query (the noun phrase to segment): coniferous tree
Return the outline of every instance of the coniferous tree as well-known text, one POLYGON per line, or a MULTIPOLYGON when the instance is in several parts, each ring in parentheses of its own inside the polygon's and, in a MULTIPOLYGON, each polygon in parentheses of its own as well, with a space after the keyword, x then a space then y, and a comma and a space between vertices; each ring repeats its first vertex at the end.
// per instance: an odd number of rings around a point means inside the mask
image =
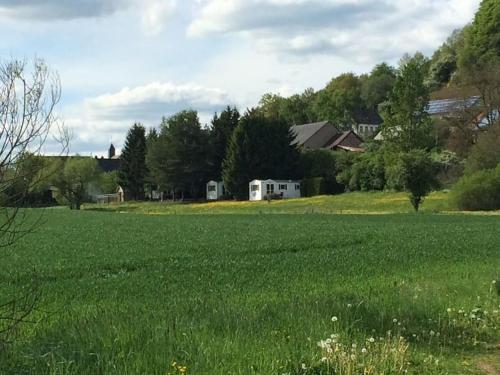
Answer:
POLYGON ((211 163, 210 161, 211 174, 210 178, 219 181, 222 179, 222 168, 223 162, 226 156, 226 152, 234 129, 237 127, 240 115, 236 108, 228 107, 218 115, 216 113, 212 121, 212 126, 210 130, 210 138, 211 142, 210 146, 211 150, 211 163))
POLYGON ((148 152, 148 165, 155 180, 161 189, 180 193, 182 197, 186 192, 192 197, 201 197, 208 177, 208 131, 202 128, 196 111, 189 110, 180 112, 167 119, 163 119, 159 136, 157 140, 148 152))
POLYGON ((297 170, 298 152, 295 146, 291 145, 294 138, 290 131, 289 127, 284 121, 269 119, 257 110, 249 110, 240 120, 238 126, 234 131, 229 146, 223 169, 223 177, 226 189, 238 199, 248 199, 248 183, 255 179, 294 179, 297 170))
POLYGON ((119 173, 119 183, 128 195, 135 200, 140 200, 144 198, 144 184, 147 171, 145 159, 146 157, 146 138, 144 126, 136 123, 129 129, 125 143, 121 156, 121 163, 119 173))

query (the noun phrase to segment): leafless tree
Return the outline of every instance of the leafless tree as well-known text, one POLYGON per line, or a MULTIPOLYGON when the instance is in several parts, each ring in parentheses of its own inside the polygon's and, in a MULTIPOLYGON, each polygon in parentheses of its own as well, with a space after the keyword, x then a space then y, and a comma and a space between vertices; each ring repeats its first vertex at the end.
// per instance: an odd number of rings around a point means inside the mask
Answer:
MULTIPOLYGON (((21 237, 31 232, 36 228, 39 221, 25 216, 23 211, 18 208, 32 185, 38 183, 43 177, 43 163, 38 162, 26 163, 27 155, 39 158, 48 138, 58 132, 57 141, 61 144, 62 152, 66 153, 69 145, 69 133, 58 121, 55 110, 61 96, 61 87, 59 77, 49 69, 43 60, 35 59, 31 65, 24 61, 14 60, 0 63, 0 193, 3 197, 5 192, 20 186, 15 195, 1 201, 0 206, 0 258, 5 257, 12 249, 12 245, 21 237)), ((23 287, 23 291, 7 297, 0 295, 0 345, 7 340, 14 327, 20 323, 26 321, 40 296, 40 290, 36 282, 31 282, 28 287, 23 287)))

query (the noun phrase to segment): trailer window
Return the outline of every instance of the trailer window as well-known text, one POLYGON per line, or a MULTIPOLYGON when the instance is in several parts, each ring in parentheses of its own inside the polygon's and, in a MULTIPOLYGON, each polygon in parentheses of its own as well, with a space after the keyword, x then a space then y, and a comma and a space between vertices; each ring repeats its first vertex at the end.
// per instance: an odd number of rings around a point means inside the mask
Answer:
POLYGON ((259 191, 259 185, 253 185, 252 184, 251 189, 252 192, 259 191))

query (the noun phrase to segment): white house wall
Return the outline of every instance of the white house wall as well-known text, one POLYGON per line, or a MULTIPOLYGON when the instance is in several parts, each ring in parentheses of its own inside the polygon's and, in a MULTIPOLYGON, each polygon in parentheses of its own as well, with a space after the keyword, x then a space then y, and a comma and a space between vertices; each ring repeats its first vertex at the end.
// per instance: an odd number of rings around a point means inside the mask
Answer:
POLYGON ((267 184, 274 184, 274 194, 282 195, 283 199, 292 199, 301 197, 300 186, 300 182, 282 182, 271 180, 259 181, 261 180, 252 181, 249 185, 249 197, 250 201, 259 201, 264 199, 267 195, 267 184), (252 191, 252 186, 259 186, 259 191, 252 191), (286 186, 285 190, 282 186, 286 186), (295 187, 298 186, 298 189, 295 187), (282 187, 280 190, 280 186, 282 187))

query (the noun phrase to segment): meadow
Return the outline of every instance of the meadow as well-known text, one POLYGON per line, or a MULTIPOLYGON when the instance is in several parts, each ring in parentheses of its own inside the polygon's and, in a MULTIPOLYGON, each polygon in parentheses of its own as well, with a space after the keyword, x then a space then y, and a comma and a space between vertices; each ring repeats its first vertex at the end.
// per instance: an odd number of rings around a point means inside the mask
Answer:
MULTIPOLYGON (((323 200, 323 207, 297 202, 243 205, 240 212, 230 204, 215 207, 215 214, 205 207, 164 205, 153 212, 153 205, 108 206, 109 212, 48 209, 43 211, 43 224, 37 232, 20 240, 0 264, 0 294, 16 293, 34 278, 42 287, 42 297, 32 323, 20 326, 15 342, 0 352, 0 374, 200 374, 204 375, 249 374, 334 374, 327 358, 336 354, 340 342, 353 362, 365 361, 383 345, 389 345, 389 354, 401 349, 401 366, 414 374, 495 374, 498 369, 499 348, 500 300, 492 283, 500 274, 500 230, 498 217, 431 213, 444 202, 428 200, 423 213, 367 214, 323 214, 340 210, 323 200)), ((397 197, 380 196, 379 213, 404 210, 397 197)), ((27 215, 38 216, 41 211, 33 210, 27 215)))

